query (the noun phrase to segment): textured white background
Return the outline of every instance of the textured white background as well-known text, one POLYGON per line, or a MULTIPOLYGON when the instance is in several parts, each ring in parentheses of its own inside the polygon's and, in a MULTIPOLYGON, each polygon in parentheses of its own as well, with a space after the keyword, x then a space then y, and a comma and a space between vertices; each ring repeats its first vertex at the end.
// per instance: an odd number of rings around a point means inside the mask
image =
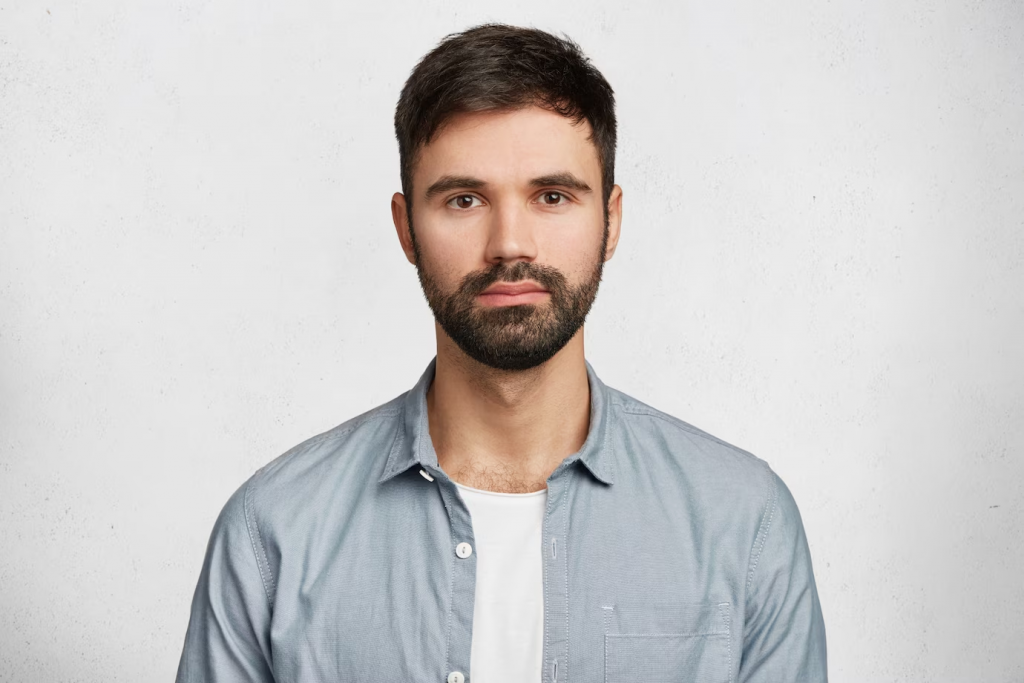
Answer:
POLYGON ((433 354, 432 318, 390 226, 389 197, 400 186, 391 116, 401 86, 416 60, 448 33, 490 19, 566 32, 583 46, 617 91, 621 129, 617 180, 625 189, 623 237, 587 327, 588 357, 605 382, 768 459, 792 489, 804 515, 826 621, 832 683, 919 681, 1006 683, 1024 681, 1024 452, 1024 4, 1015 1, 718 3, 468 2, 33 2, 0 0, 0 681, 169 681, 176 665, 210 525, 231 492, 254 470, 291 446, 410 388, 433 354))

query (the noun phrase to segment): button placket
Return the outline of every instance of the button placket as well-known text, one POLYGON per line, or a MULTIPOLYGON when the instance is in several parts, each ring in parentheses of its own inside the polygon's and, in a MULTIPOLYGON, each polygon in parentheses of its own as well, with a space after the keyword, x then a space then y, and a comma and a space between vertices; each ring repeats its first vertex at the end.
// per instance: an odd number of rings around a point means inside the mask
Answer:
POLYGON ((452 573, 448 653, 446 665, 447 675, 446 681, 464 683, 470 664, 473 614, 475 597, 476 565, 473 544, 475 540, 469 511, 450 478, 439 472, 435 477, 450 520, 451 535, 447 543, 454 543, 454 548, 448 546, 455 556, 450 567, 452 573))
POLYGON ((549 552, 545 553, 544 570, 544 596, 545 616, 544 661, 548 663, 544 668, 543 683, 562 683, 567 680, 568 636, 567 556, 565 534, 566 522, 565 495, 572 478, 564 475, 548 479, 548 505, 545 516, 543 534, 548 540, 549 552))

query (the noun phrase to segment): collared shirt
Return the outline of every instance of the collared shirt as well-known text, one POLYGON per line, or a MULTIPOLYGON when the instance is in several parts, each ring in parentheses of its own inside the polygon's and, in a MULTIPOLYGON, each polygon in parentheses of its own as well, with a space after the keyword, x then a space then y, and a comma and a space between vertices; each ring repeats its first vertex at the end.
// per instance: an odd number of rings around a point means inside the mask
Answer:
MULTIPOLYGON (((542 537, 544 622, 542 683, 698 682, 703 683, 815 683, 827 681, 825 631, 802 520, 790 491, 764 461, 603 384, 587 362, 591 419, 585 443, 549 475, 542 537)), ((177 677, 178 683, 295 682, 473 683, 470 661, 477 556, 470 514, 454 483, 440 467, 428 431, 426 394, 434 375, 435 358, 412 390, 292 449, 256 472, 227 502, 214 526, 196 590, 177 677)))

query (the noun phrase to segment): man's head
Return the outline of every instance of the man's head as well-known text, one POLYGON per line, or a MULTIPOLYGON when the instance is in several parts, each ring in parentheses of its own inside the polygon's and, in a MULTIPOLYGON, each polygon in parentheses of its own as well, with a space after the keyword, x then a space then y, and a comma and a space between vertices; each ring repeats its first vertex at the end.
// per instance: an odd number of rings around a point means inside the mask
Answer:
POLYGON ((614 185, 616 123, 612 89, 574 43, 537 30, 486 24, 449 37, 420 61, 404 86, 394 118, 399 145, 403 194, 394 195, 391 211, 408 259, 415 264, 427 299, 440 327, 467 355, 488 366, 505 370, 526 370, 547 361, 578 333, 595 298, 604 263, 615 250, 621 215, 621 189, 614 185))

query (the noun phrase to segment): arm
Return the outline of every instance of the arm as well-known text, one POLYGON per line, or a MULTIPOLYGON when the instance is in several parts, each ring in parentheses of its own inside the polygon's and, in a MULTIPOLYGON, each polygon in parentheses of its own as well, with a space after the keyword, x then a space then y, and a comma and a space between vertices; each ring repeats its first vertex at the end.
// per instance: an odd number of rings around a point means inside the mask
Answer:
POLYGON ((769 469, 771 492, 763 521, 752 551, 748 577, 745 629, 739 675, 739 683, 827 683, 825 629, 813 575, 810 553, 798 509, 790 491, 777 475, 769 469))
POLYGON ((176 679, 177 683, 234 683, 273 683, 269 638, 270 612, 267 588, 257 560, 256 550, 260 545, 247 500, 248 488, 246 483, 229 499, 215 523, 208 545, 203 566, 194 595, 190 618, 176 679))

